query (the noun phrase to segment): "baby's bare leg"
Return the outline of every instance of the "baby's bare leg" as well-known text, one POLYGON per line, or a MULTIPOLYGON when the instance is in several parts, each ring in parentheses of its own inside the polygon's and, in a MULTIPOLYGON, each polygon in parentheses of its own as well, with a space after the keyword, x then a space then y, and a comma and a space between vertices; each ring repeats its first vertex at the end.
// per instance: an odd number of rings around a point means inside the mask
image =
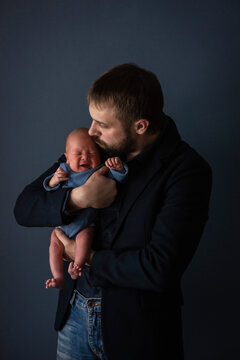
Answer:
POLYGON ((105 164, 109 169, 121 172, 122 174, 124 171, 124 167, 120 158, 118 157, 110 157, 112 158, 108 158, 105 162, 105 164))
POLYGON ((74 263, 72 262, 70 263, 68 271, 72 279, 77 279, 81 274, 82 269, 85 263, 88 259, 91 249, 92 242, 94 234, 94 229, 91 225, 90 227, 84 229, 77 234, 75 241, 76 245, 75 252, 75 258, 74 263))
POLYGON ((63 262, 63 259, 62 259, 64 251, 64 246, 57 236, 54 229, 51 235, 51 241, 49 249, 49 258, 50 266, 53 277, 53 278, 48 279, 46 282, 46 288, 63 288, 64 284, 63 262))

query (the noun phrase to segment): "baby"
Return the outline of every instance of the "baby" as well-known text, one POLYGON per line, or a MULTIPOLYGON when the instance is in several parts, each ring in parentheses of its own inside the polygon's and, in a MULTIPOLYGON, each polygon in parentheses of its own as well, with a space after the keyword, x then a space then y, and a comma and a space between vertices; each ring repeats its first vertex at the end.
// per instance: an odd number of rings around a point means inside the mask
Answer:
MULTIPOLYGON (((53 175, 47 177, 43 183, 45 190, 50 191, 54 191, 61 186, 67 188, 72 188, 83 185, 92 174, 103 165, 100 165, 100 155, 96 145, 88 133, 88 129, 80 128, 72 131, 68 136, 66 140, 66 149, 65 151, 66 163, 61 163, 59 167, 53 175)), ((61 228, 69 238, 74 239, 74 237, 76 242, 74 262, 70 263, 68 271, 73 280, 81 275, 81 270, 88 258, 94 234, 94 224, 97 214, 97 210, 92 208, 82 209, 74 218, 72 222, 68 225, 61 226, 61 228)), ((49 251, 49 258, 50 266, 53 277, 46 281, 46 288, 63 288, 64 284, 63 262, 64 250, 64 245, 57 236, 58 229, 56 227, 51 234, 51 241, 49 251)), ((108 176, 120 182, 125 181, 128 171, 127 165, 123 163, 118 157, 106 159, 105 165, 109 168, 108 176)))

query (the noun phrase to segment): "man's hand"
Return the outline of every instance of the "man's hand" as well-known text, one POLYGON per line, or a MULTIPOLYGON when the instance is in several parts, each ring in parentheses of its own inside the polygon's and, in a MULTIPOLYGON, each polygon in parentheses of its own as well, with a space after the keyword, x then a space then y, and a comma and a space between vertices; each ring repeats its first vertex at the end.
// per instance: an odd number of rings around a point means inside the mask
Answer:
POLYGON ((56 171, 53 176, 50 180, 48 185, 52 188, 58 185, 60 182, 65 181, 69 179, 66 175, 66 173, 63 169, 59 167, 56 171))
MULTIPOLYGON (((74 261, 75 257, 75 254, 76 242, 72 240, 59 228, 55 228, 55 233, 58 238, 63 244, 65 249, 64 252, 64 256, 63 256, 65 260, 74 261)), ((91 265, 91 262, 95 252, 94 250, 91 250, 88 258, 86 262, 86 265, 89 266, 91 265)), ((71 266, 73 266, 74 263, 73 262, 71 266)))
POLYGON ((55 233, 59 240, 63 243, 64 247, 64 254, 63 256, 65 260, 67 260, 74 261, 75 257, 75 252, 76 242, 67 237, 67 235, 59 228, 55 228, 55 233))
POLYGON ((84 185, 75 188, 71 190, 66 207, 67 211, 72 212, 82 209, 90 207, 97 208, 103 208, 107 207, 111 205, 115 199, 117 192, 116 182, 112 179, 108 178, 104 175, 109 171, 107 167, 103 166, 98 170, 91 175, 84 185))

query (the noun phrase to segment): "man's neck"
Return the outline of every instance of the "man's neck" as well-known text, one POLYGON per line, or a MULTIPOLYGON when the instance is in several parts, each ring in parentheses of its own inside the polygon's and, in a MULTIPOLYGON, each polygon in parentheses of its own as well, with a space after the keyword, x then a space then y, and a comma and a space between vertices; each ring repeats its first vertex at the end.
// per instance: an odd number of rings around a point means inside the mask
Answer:
POLYGON ((160 133, 156 133, 158 134, 152 134, 139 137, 136 142, 136 148, 131 152, 127 155, 127 160, 129 160, 141 153, 145 148, 154 142, 158 138, 160 133))

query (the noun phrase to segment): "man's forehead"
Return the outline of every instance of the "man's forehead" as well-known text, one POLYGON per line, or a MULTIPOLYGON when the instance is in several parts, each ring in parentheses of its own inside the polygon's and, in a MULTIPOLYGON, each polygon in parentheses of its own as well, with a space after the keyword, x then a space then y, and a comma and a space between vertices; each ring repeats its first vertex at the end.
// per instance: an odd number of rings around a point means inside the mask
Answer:
POLYGON ((101 110, 102 108, 102 110, 106 108, 110 108, 114 109, 115 107, 114 103, 113 102, 109 100, 110 101, 96 101, 92 100, 89 104, 90 107, 95 108, 101 110))
MULTIPOLYGON (((89 111, 91 115, 98 116, 111 117, 116 118, 116 114, 115 116, 116 111, 114 106, 108 103, 103 103, 97 104, 93 102, 92 101, 89 105, 89 111)), ((97 120, 99 119, 94 119, 97 120)))

